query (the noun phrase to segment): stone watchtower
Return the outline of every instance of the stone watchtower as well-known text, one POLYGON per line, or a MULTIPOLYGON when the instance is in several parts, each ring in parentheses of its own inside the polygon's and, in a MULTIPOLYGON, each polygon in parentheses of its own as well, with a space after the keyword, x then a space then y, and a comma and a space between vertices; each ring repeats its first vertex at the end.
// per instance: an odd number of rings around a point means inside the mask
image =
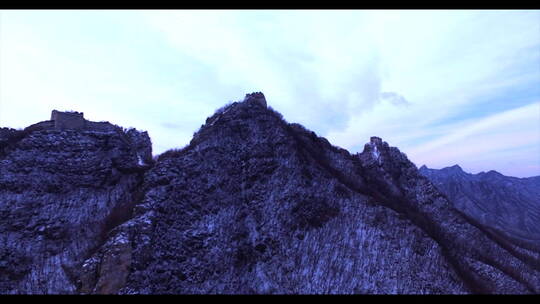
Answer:
POLYGON ((51 114, 51 119, 54 123, 54 128, 58 130, 71 129, 83 129, 85 126, 85 120, 82 112, 61 112, 54 109, 51 114))
POLYGON ((253 92, 255 93, 247 94, 244 99, 245 103, 258 104, 266 108, 267 107, 267 103, 264 94, 261 92, 253 92))

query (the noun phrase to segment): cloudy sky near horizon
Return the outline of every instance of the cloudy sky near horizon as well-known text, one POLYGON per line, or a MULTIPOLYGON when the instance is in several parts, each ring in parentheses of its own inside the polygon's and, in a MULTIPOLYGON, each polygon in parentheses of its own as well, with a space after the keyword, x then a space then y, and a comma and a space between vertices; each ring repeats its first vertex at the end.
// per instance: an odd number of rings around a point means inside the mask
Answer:
POLYGON ((284 10, 199 11, 195 10, 177 11, 62 10, 24 11, 0 11, 0 127, 21 128, 49 118, 52 109, 83 111, 86 118, 150 131, 155 154, 187 144, 193 134, 214 110, 230 101, 241 100, 247 92, 263 91, 269 105, 283 114, 287 121, 301 124, 354 153, 362 150, 370 136, 378 136, 407 154, 414 164, 437 168, 458 164, 472 174, 493 169, 505 174, 522 177, 540 175, 540 11, 498 10, 481 11, 409 10, 405 11, 377 10, 288 11, 284 10))

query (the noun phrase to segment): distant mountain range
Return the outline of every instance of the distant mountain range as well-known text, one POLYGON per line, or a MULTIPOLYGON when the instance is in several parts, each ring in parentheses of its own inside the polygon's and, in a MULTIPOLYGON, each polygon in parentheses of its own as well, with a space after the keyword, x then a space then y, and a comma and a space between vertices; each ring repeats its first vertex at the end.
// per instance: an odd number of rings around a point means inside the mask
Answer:
POLYGON ((505 232, 512 237, 529 240, 540 241, 540 176, 525 178, 520 178, 505 176, 495 171, 483 172, 476 174, 465 173, 459 165, 454 166, 441 169, 430 169, 425 166, 420 167, 419 172, 428 178, 441 192, 445 194, 457 209, 484 224, 505 232))
POLYGON ((538 238, 538 178, 524 179, 505 177, 495 172, 473 175, 465 173, 458 167, 436 170, 423 167, 419 170, 402 152, 377 137, 372 137, 361 153, 350 153, 298 124, 288 122, 268 105, 263 93, 254 93, 218 110, 206 120, 186 147, 171 150, 153 158, 150 136, 145 132, 85 120, 83 113, 54 112, 50 120, 35 124, 23 130, 0 128, 0 294, 406 294, 540 294, 540 242, 538 238))

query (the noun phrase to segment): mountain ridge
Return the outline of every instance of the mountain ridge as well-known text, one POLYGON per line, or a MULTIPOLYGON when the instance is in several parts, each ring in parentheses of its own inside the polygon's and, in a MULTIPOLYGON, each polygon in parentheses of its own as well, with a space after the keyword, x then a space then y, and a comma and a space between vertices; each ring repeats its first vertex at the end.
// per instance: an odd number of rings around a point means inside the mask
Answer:
POLYGON ((540 176, 535 176, 522 178, 506 176, 494 170, 473 174, 452 168, 432 169, 422 166, 419 171, 423 175, 427 177, 454 203, 455 207, 464 212, 473 216, 484 223, 500 230, 510 232, 514 237, 526 239, 540 240, 540 232, 536 224, 540 218, 540 176), (520 211, 518 210, 527 210, 527 212, 520 211))
MULTIPOLYGON (((245 100, 224 107, 208 118, 185 148, 163 152, 151 166, 143 167, 136 186, 118 188, 128 199, 121 212, 109 210, 109 217, 122 213, 102 232, 103 238, 91 237, 92 248, 76 256, 67 272, 64 266, 54 263, 49 266, 69 274, 69 280, 51 287, 46 292, 143 294, 184 293, 516 293, 539 293, 539 248, 525 246, 497 234, 481 223, 457 210, 452 205, 400 150, 373 136, 361 152, 353 154, 332 144, 301 125, 286 122, 279 113, 268 107, 263 93, 246 94, 245 100)), ((40 293, 41 288, 24 273, 20 273, 0 289, 2 293, 40 293), (10 287, 14 280, 28 288, 10 287)), ((126 151, 148 151, 148 141, 134 141, 126 151)), ((4 190, 0 179, 0 198, 11 197, 10 190, 4 190)), ((55 132, 71 133, 71 131, 36 131, 46 136, 55 132)), ((63 211, 65 206, 51 202, 51 207, 63 211)), ((136 154, 131 154, 129 163, 137 164, 136 154)), ((13 218, 17 218, 4 203, 4 210, 13 218)), ((80 188, 78 194, 94 192, 80 188)), ((39 213, 28 215, 23 216, 42 218, 39 213)), ((16 155, 8 150, 8 160, 16 155)), ((0 237, 6 233, 0 224, 0 237)), ((77 207, 68 214, 77 215, 77 207)), ((31 239, 24 239, 34 249, 31 239)), ((88 134, 79 130, 72 134, 88 134)))
POLYGON ((461 172, 465 174, 472 175, 487 175, 485 174, 501 175, 505 177, 520 179, 535 179, 540 178, 540 175, 525 176, 521 177, 509 175, 506 175, 494 169, 486 171, 481 171, 477 173, 472 173, 465 170, 458 164, 453 165, 440 168, 441 169, 430 168, 425 164, 424 164, 417 168, 420 170, 423 170, 427 172, 427 170, 436 170, 450 172, 461 172))

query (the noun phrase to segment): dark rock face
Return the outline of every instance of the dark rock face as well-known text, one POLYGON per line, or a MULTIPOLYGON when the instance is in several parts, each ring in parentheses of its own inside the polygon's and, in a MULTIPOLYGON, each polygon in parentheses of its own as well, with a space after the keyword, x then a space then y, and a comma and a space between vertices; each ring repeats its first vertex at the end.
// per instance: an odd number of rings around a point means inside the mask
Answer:
POLYGON ((484 172, 477 174, 470 174, 463 171, 459 166, 454 166, 441 169, 430 169, 425 166, 420 167, 420 173, 429 178, 437 188, 449 198, 456 208, 474 218, 483 224, 505 232, 511 236, 520 239, 540 242, 540 177, 520 178, 505 176, 495 171, 484 172))
POLYGON ((96 250, 105 240, 107 231, 128 218, 146 167, 138 164, 138 154, 151 159, 151 148, 148 134, 131 130, 126 133, 119 127, 116 131, 106 132, 43 129, 39 130, 26 129, 21 131, 3 128, 0 133, 0 293, 76 293, 80 283, 79 279, 82 262, 96 250))
MULTIPOLYGON (((209 118, 186 148, 162 154, 155 166, 146 173, 144 183, 145 197, 135 208, 133 219, 116 228, 108 241, 88 262, 88 269, 120 254, 114 248, 129 243, 130 269, 118 270, 125 284, 112 292, 125 293, 462 293, 539 293, 538 248, 523 248, 505 239, 494 236, 486 228, 457 211, 398 149, 374 137, 362 153, 353 156, 297 124, 287 124, 279 114, 266 107, 266 103, 252 102, 249 94, 243 102, 230 105, 209 118)), ((92 280, 93 292, 100 292, 98 275, 92 280)))
MULTIPOLYGON (((131 271, 120 293, 380 293, 443 292, 447 287, 457 292, 467 291, 440 252, 440 247, 421 230, 392 210, 378 205, 373 199, 344 185, 334 174, 339 170, 357 171, 354 157, 318 138, 298 125, 289 125, 261 104, 237 103, 215 116, 198 132, 189 146, 175 154, 163 156, 147 174, 145 180, 146 197, 136 208, 134 219, 116 229, 119 242, 129 241, 132 247, 131 271), (335 163, 339 168, 327 167, 335 163)), ((112 241, 94 259, 103 260, 116 242, 112 241)), ((362 183, 359 177, 351 183, 362 183)))
POLYGON ((185 148, 162 153, 153 164, 148 135, 134 131, 110 134, 107 140, 95 138, 96 132, 41 131, 22 135, 11 130, 0 129, 1 166, 0 195, 4 219, 0 233, 2 245, 0 269, 6 273, 0 280, 2 293, 118 293, 122 294, 269 293, 540 293, 540 248, 534 243, 516 241, 455 208, 448 200, 398 149, 373 136, 362 153, 352 155, 298 124, 290 124, 268 106, 262 93, 247 94, 245 99, 222 108, 209 118, 185 148), (47 193, 44 185, 54 180, 60 192, 47 193), (26 170, 25 177, 36 170, 42 170, 30 179, 16 176, 26 170), (28 226, 29 220, 47 222, 43 224, 28 226), (53 278, 49 282, 37 283, 44 277, 53 278), (54 149, 54 141, 66 142, 54 149), (35 166, 36 155, 44 159, 35 166), (27 209, 17 208, 24 203, 27 209))

